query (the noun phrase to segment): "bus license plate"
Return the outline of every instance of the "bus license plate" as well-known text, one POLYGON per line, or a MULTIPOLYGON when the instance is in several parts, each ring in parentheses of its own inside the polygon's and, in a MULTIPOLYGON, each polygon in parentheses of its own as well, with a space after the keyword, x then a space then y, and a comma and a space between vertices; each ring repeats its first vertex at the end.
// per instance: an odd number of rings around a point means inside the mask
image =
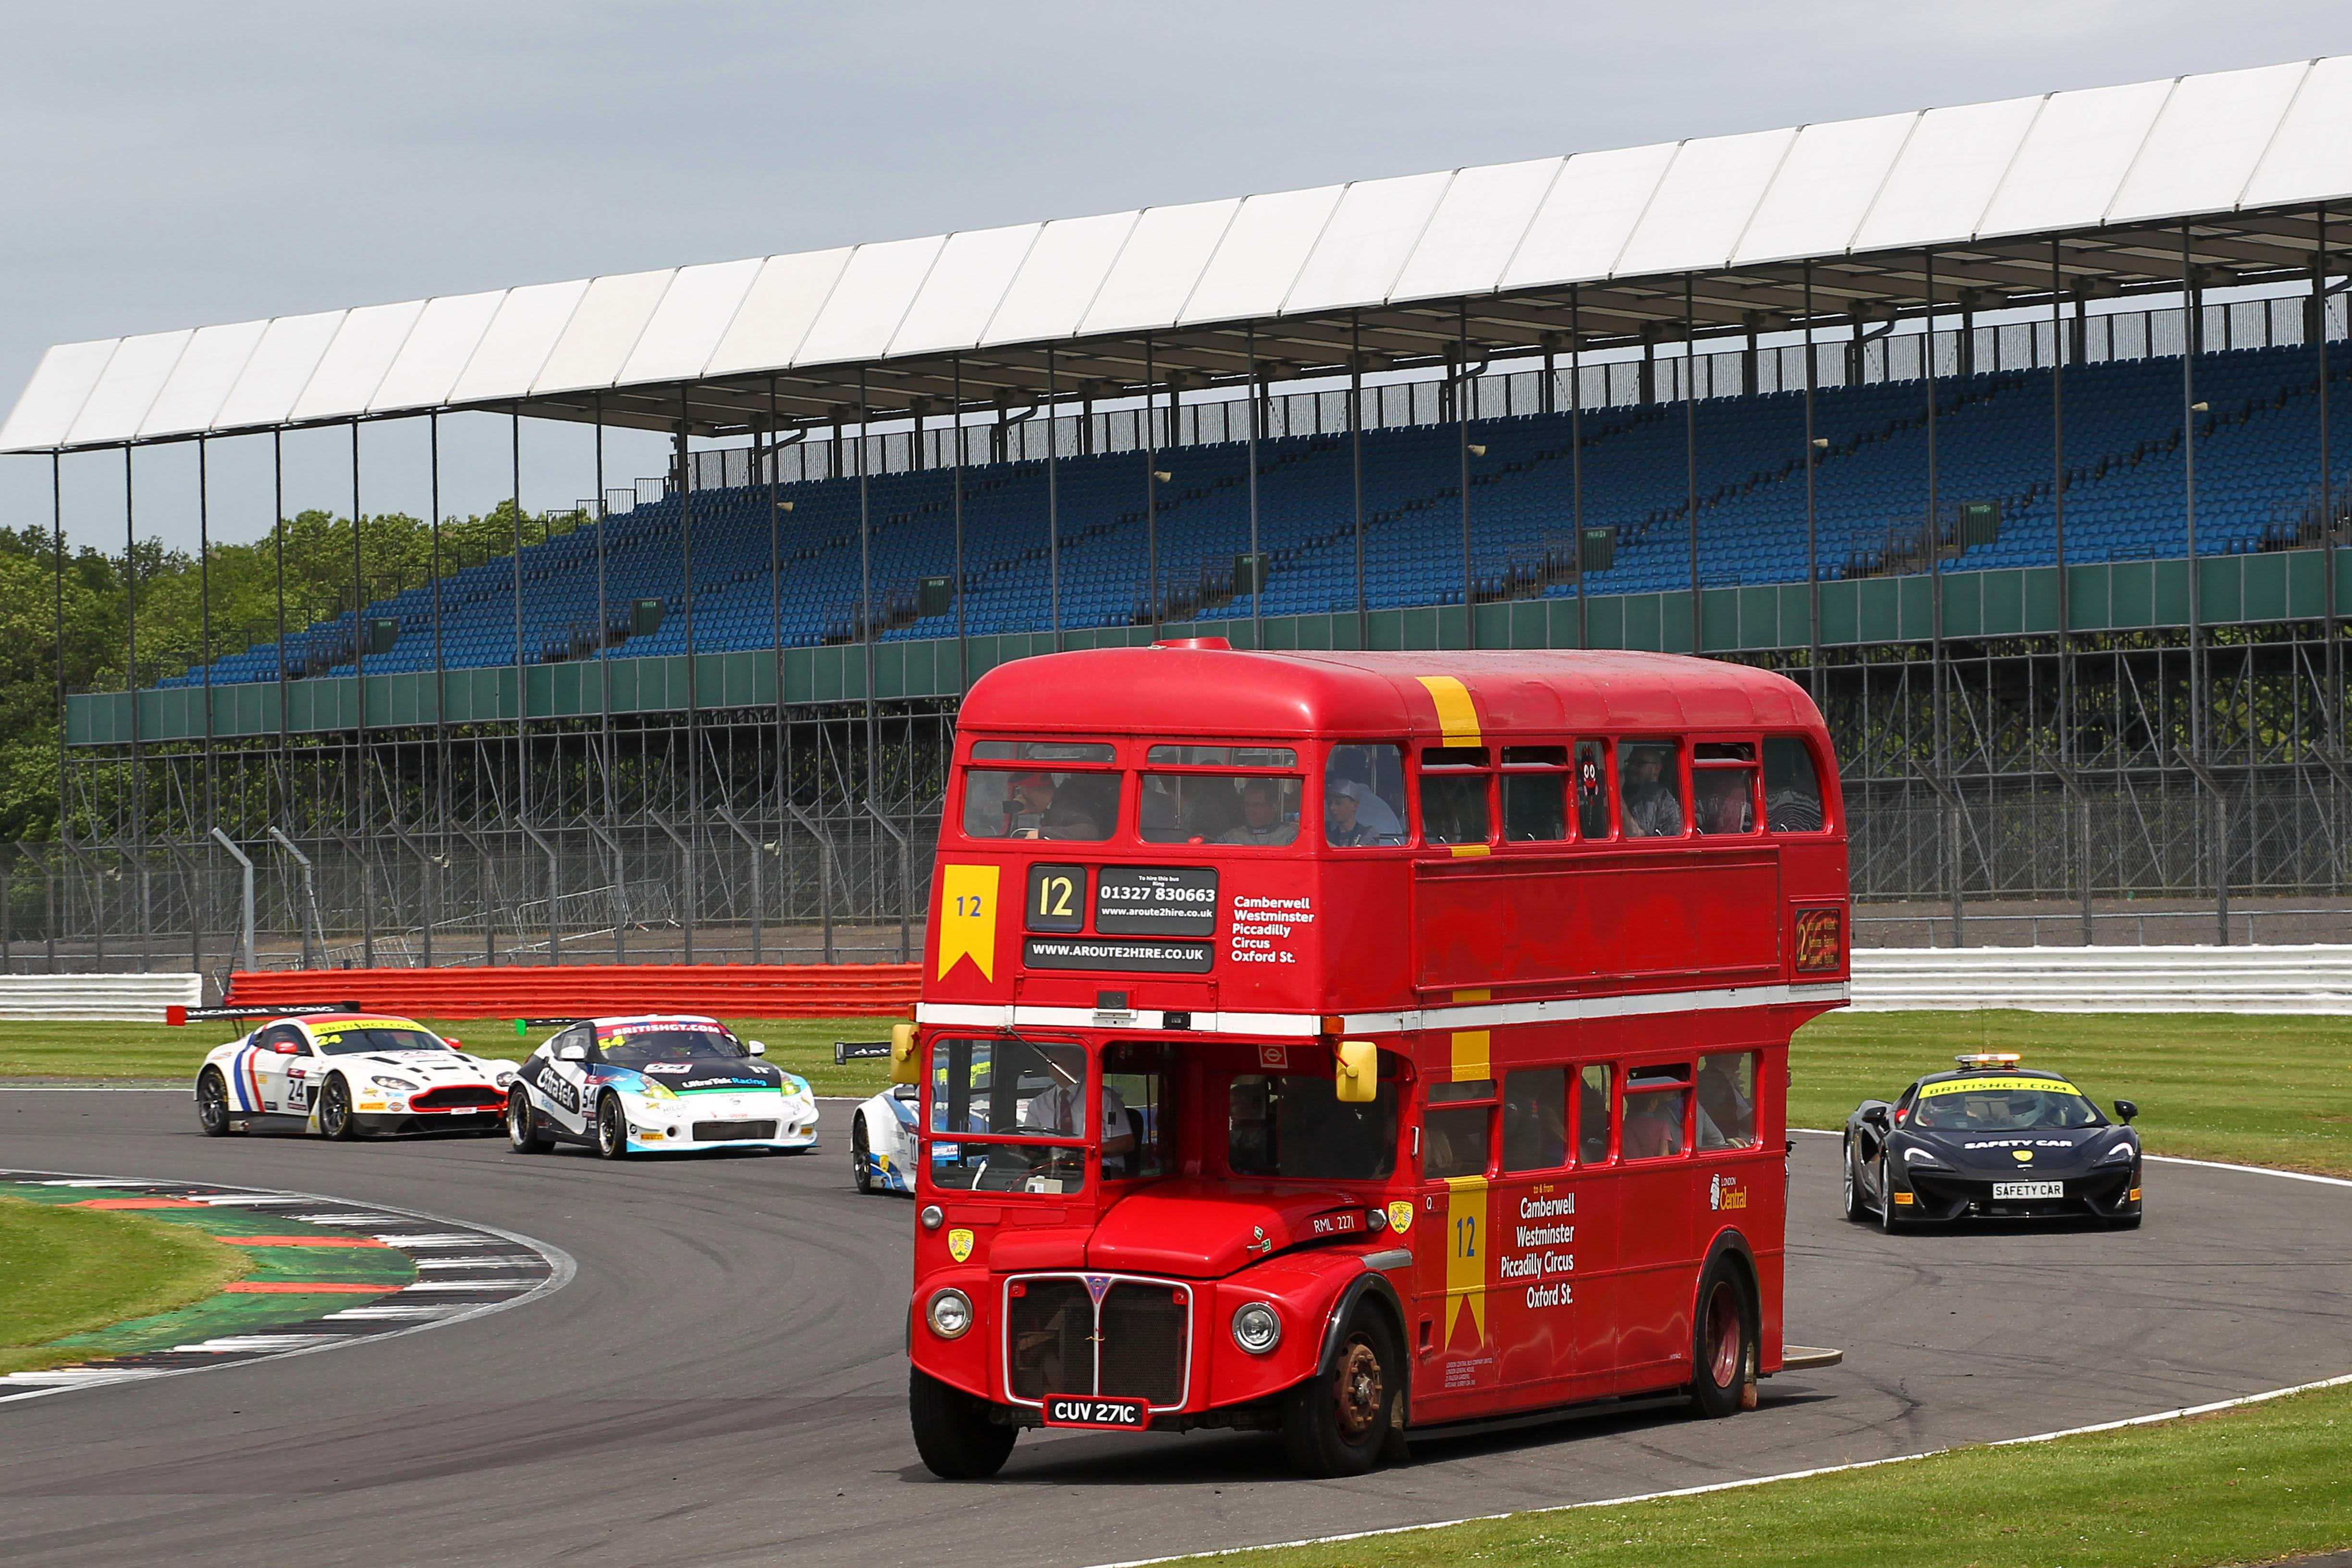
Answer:
POLYGON ((2063 1183, 2056 1181, 1997 1183, 1993 1184, 1992 1195, 1995 1200, 2061 1199, 2064 1194, 2063 1183))
POLYGON ((1139 1431, 1149 1428, 1149 1402, 1138 1399, 1048 1395, 1043 1405, 1043 1422, 1047 1426, 1081 1427, 1139 1431))

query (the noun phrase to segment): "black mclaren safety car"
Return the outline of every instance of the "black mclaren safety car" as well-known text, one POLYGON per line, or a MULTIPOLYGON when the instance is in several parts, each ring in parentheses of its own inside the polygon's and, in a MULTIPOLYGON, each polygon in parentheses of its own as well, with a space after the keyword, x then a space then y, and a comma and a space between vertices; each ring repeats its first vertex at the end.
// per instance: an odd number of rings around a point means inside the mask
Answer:
POLYGON ((2142 1150, 2131 1123, 2138 1110, 2131 1100, 2116 1100, 2114 1121, 2072 1082, 2059 1074, 2023 1068, 2013 1053, 1959 1056, 1958 1070, 1919 1079, 1895 1101, 1865 1100, 1847 1120, 1843 1138, 1843 1195, 1846 1215, 1854 1222, 1874 1221, 1885 1228, 1975 1218, 2092 1218, 2116 1228, 2137 1228, 2142 1217, 2142 1150))

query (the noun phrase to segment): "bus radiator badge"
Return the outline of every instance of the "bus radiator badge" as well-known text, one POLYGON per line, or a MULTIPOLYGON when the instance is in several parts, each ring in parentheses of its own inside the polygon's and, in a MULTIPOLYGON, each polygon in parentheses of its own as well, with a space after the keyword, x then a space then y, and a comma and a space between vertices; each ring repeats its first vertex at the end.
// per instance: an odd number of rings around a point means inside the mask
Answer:
POLYGON ((1099 1307, 1110 1282, 1108 1277, 1089 1275, 1082 1277, 1094 1304, 1099 1307))

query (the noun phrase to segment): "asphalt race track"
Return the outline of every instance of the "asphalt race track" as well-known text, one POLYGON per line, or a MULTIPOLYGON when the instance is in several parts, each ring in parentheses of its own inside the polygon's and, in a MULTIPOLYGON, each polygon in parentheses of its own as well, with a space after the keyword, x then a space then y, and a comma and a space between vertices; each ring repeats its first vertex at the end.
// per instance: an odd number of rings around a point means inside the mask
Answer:
POLYGON ((17 1167, 254 1184, 381 1203, 519 1231, 570 1252, 579 1269, 569 1287, 509 1312, 345 1350, 0 1405, 0 1558, 14 1564, 502 1563, 1087 1564, 1695 1485, 2124 1417, 2352 1371, 2352 1190, 2207 1168, 2151 1166, 2147 1223, 2137 1234, 2053 1230, 1888 1237, 1838 1217, 1835 1141, 1798 1138, 1789 1310, 1790 1339, 1845 1349, 1844 1366, 1768 1381, 1759 1412, 1712 1424, 1653 1408, 1417 1444, 1412 1466, 1327 1484, 1287 1479, 1271 1438, 1237 1435, 1024 1436, 997 1482, 942 1485, 921 1469, 907 1432, 900 1350, 912 1209, 905 1200, 856 1197, 846 1177, 846 1105, 827 1103, 826 1151, 812 1158, 695 1158, 604 1164, 580 1150, 521 1158, 488 1138, 338 1146, 281 1136, 205 1141, 184 1097, 156 1092, 0 1092, 0 1158, 17 1167))

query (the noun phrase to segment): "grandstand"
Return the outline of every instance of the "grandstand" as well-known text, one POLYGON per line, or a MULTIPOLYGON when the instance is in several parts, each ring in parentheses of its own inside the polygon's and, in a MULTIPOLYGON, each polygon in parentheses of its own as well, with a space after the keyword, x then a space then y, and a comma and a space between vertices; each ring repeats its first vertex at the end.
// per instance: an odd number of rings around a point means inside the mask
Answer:
POLYGON ((2260 69, 182 331, 53 348, 0 431, 0 450, 119 463, 150 445, 464 414, 584 422, 604 427, 663 430, 675 444, 669 474, 601 501, 581 527, 260 644, 67 703, 67 923, 142 929, 182 921, 202 952, 229 840, 310 856, 265 924, 367 959, 643 952, 655 901, 684 952, 761 950, 762 927, 866 921, 903 944, 927 901, 919 873, 957 701, 971 679, 1009 658, 1192 629, 1252 646, 1633 646, 1759 660, 1808 681, 1841 740, 1864 894, 1949 901, 1948 941, 1972 896, 2080 900, 2139 893, 2340 892, 2352 873, 2341 602, 2352 455, 2327 415, 2351 390, 2340 212, 2352 199, 2352 59, 2260 69))
MULTIPOLYGON (((1233 441, 1188 449, 1157 498, 1163 595, 1175 586, 1202 623, 1355 608, 1350 441, 1328 434, 1266 439, 1258 448, 1260 548, 1271 558, 1263 601, 1233 590, 1233 561, 1249 549, 1248 447, 1233 441)), ((839 478, 780 486, 792 509, 782 594, 771 595, 768 485, 698 490, 693 498, 696 648, 711 653, 855 641, 861 593, 857 480, 839 478)), ((2171 356, 2078 366, 2068 382, 2068 557, 2077 563, 2182 557, 2188 552, 2179 479, 2179 364, 2171 356)), ((2308 348, 2286 346, 2200 356, 2200 553, 2241 554, 2287 542, 2279 522, 2318 486, 2318 389, 2308 348)), ((680 541, 688 507, 675 490, 606 523, 604 615, 598 613, 594 529, 523 549, 522 663, 688 652, 680 541), (625 606, 645 597, 662 601, 659 628, 633 637, 625 606)), ((1699 453, 1699 578, 1704 586, 1776 584, 1808 580, 1802 394, 1784 392, 1709 403, 1699 453)), ((1917 379, 1817 393, 1816 550, 1823 579, 1883 573, 1916 539, 1927 509, 1926 391, 1917 379)), ((1939 488, 1999 509, 1999 539, 1948 550, 1948 570, 2053 565, 2058 543, 2052 462, 2053 372, 2029 369, 1943 377, 1937 387, 1939 488)), ((1683 420, 1674 403, 1597 409, 1582 419, 1581 518, 1615 534, 1613 563, 1583 576, 1588 595, 1652 593, 1688 586, 1683 420)), ((1485 563, 1471 589, 1481 600, 1575 595, 1577 575, 1561 563, 1574 515, 1571 416, 1557 413, 1478 420, 1472 512, 1485 563)), ((1376 610, 1462 601, 1455 438, 1451 426, 1374 431, 1363 438, 1366 605, 1376 610)), ((1063 626, 1076 629, 1151 622, 1140 454, 1109 452, 1059 460, 1063 626)), ((965 626, 981 636, 1048 629, 1043 461, 976 465, 964 473, 965 626)), ((955 637, 954 613, 916 614, 921 579, 952 571, 953 473, 927 468, 872 479, 871 574, 885 640, 955 637)), ((447 668, 517 663, 510 561, 460 571, 442 583, 440 656, 447 668)), ((366 661, 378 675, 434 668, 434 590, 428 584, 365 607, 364 617, 397 620, 398 640, 366 661)), ((289 663, 313 673, 349 677, 355 619, 348 613, 289 639, 289 663)), ((276 679, 279 655, 273 642, 217 660, 208 675, 217 684, 276 679)), ((2333 444, 2335 487, 2352 478, 2352 443, 2333 444)), ((2337 399, 2352 385, 2350 353, 2330 374, 2337 399)), ((195 669, 158 684, 202 684, 195 669)))

